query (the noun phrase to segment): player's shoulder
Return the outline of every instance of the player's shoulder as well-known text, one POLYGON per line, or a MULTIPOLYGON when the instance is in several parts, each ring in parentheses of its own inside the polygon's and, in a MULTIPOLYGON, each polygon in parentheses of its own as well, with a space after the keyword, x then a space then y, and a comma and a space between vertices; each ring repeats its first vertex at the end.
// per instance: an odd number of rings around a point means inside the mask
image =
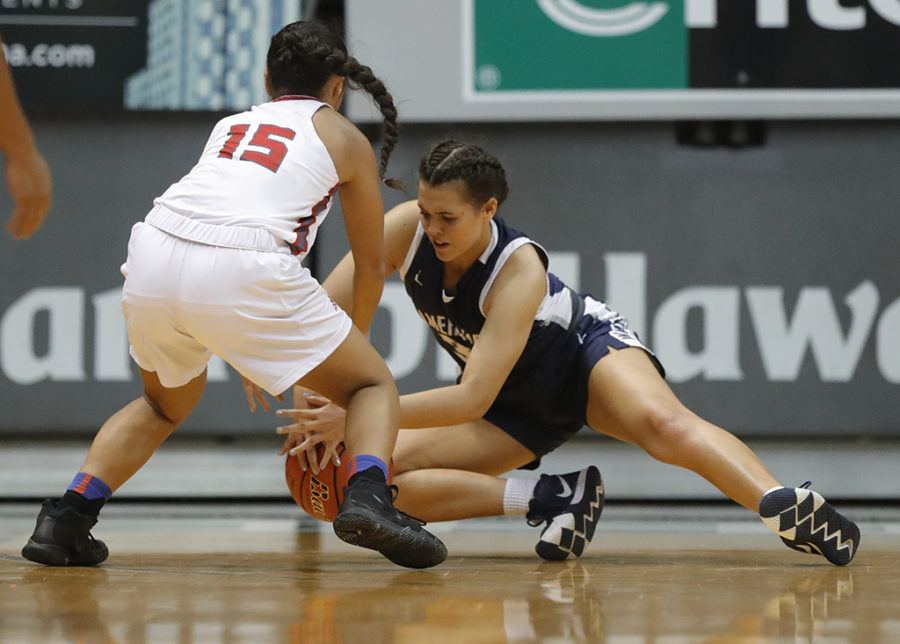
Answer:
POLYGON ((418 225, 421 215, 417 200, 407 200, 393 207, 385 214, 386 226, 397 229, 411 230, 414 231, 418 225))
POLYGON ((335 110, 327 106, 323 106, 313 116, 313 123, 317 133, 326 145, 330 143, 339 151, 344 152, 348 151, 355 152, 362 148, 371 150, 371 145, 366 137, 352 122, 335 110))
POLYGON ((374 154, 367 138, 353 123, 335 110, 327 106, 324 106, 313 115, 312 121, 317 134, 332 158, 339 175, 343 179, 352 175, 361 162, 370 165, 374 162, 374 154))
POLYGON ((242 123, 249 123, 252 114, 253 113, 249 110, 228 115, 221 118, 216 122, 213 128, 215 130, 224 128, 227 129, 232 125, 242 123))
POLYGON ((415 200, 408 200, 393 207, 385 214, 385 242, 388 258, 394 268, 400 269, 406 258, 417 232, 420 216, 419 206, 415 200))
POLYGON ((540 254, 533 241, 528 239, 516 248, 510 255, 500 270, 501 276, 504 271, 510 273, 517 273, 526 276, 544 278, 546 272, 546 268, 540 254))
POLYGON ((518 299, 535 297, 543 295, 546 291, 547 285, 547 272, 546 267, 534 242, 528 238, 518 237, 519 242, 517 246, 508 256, 503 264, 496 269, 496 275, 485 304, 485 309, 489 311, 491 302, 501 293, 509 293, 508 297, 513 297, 518 299))

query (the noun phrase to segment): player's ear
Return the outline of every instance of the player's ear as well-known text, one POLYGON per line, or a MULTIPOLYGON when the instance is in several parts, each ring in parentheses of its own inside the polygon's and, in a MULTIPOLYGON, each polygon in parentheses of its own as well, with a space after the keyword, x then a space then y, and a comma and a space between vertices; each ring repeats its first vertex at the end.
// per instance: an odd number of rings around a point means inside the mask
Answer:
POLYGON ((493 218, 495 216, 499 206, 498 200, 494 197, 490 197, 485 203, 482 208, 483 213, 489 218, 493 218))
POLYGON ((345 76, 333 75, 327 80, 323 90, 323 100, 336 109, 340 108, 344 95, 346 80, 345 76))
POLYGON ((267 95, 271 98, 275 98, 269 74, 268 69, 264 69, 264 82, 265 88, 267 95))

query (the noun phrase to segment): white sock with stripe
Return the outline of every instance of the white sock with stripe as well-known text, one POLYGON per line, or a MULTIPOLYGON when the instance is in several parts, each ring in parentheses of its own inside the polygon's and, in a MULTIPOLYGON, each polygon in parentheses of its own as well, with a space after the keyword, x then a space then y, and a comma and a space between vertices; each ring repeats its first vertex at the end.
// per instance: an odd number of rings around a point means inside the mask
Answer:
POLYGON ((537 478, 507 478, 506 483, 503 501, 503 514, 518 516, 525 515, 528 511, 529 507, 529 503, 533 497, 535 487, 539 479, 537 478))

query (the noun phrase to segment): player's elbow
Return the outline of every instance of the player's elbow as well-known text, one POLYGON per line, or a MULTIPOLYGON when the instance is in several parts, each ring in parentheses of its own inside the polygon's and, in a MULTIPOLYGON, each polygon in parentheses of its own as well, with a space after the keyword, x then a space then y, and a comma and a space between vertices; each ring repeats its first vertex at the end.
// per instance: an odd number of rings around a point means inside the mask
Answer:
POLYGON ((466 398, 468 402, 466 406, 467 412, 465 422, 470 422, 483 418, 494 402, 498 392, 491 386, 475 381, 465 383, 466 389, 466 398))

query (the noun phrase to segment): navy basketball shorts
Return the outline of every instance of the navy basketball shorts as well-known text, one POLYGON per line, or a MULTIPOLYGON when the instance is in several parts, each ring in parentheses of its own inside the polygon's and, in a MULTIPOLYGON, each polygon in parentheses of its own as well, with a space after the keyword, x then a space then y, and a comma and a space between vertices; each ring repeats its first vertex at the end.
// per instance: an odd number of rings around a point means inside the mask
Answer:
POLYGON ((629 328, 627 320, 601 302, 585 295, 584 315, 557 346, 548 349, 548 360, 539 368, 533 369, 527 380, 505 385, 484 418, 511 436, 537 456, 537 460, 521 469, 534 469, 540 464, 540 457, 552 451, 574 436, 585 424, 588 399, 588 382, 593 367, 613 349, 638 348, 646 353, 663 378, 666 372, 655 354, 644 345, 634 331, 629 328))

